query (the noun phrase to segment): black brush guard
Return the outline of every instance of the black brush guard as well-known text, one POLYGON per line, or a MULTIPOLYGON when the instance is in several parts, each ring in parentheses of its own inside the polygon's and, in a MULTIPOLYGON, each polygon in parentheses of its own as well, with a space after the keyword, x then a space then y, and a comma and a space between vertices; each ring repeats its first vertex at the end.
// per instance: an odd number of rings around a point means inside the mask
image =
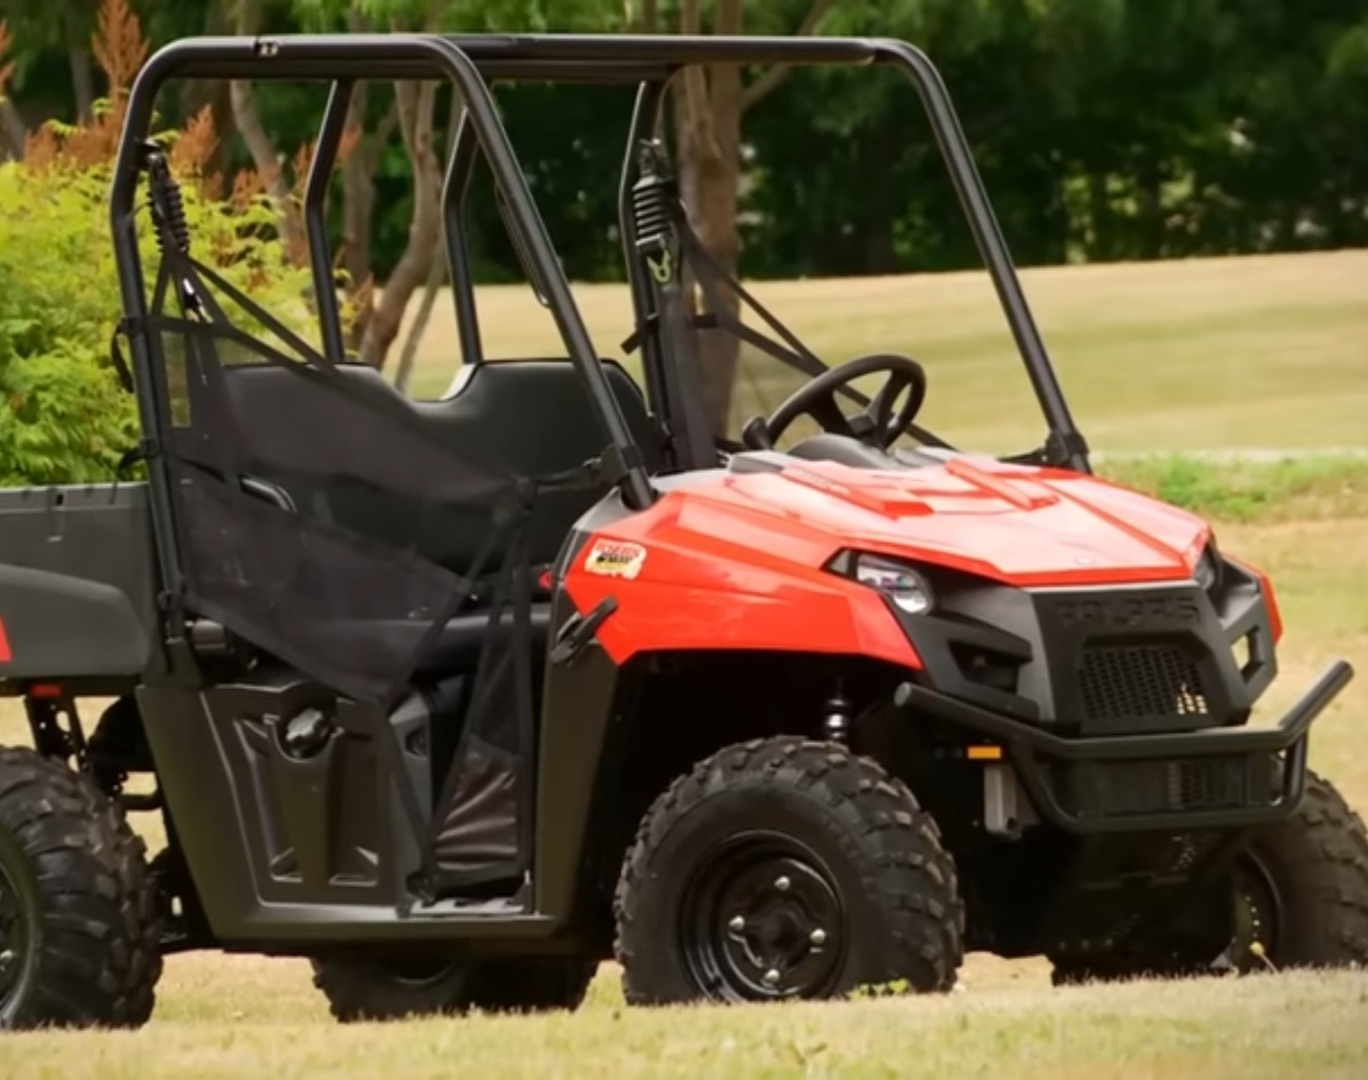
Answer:
POLYGON ((897 706, 966 727, 1002 744, 1004 751, 1040 815, 1048 822, 1075 834, 1089 834, 1163 830, 1234 829, 1271 824, 1286 819, 1299 807, 1305 787, 1308 736, 1311 724, 1353 678, 1353 667, 1343 659, 1333 664, 1273 728, 1230 727, 1204 731, 1101 737, 1067 738, 911 682, 902 683, 894 695, 897 706), (1136 784, 1136 766, 1155 766, 1150 775, 1165 784, 1164 809, 1135 809, 1107 801, 1107 782, 1136 784), (1192 808, 1173 809, 1174 804, 1192 804, 1192 808), (1220 806, 1201 805, 1213 800, 1220 806))

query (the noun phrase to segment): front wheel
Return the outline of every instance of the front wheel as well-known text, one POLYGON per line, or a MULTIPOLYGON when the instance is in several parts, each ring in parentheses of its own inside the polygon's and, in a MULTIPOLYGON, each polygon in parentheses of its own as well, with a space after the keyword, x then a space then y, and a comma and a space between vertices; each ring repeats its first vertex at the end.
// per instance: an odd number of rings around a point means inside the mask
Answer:
POLYGON ((937 827, 903 784, 889 778, 873 760, 852 756, 843 746, 787 737, 756 741, 722 750, 676 782, 650 809, 625 860, 616 895, 617 949, 626 1000, 632 1004, 662 1004, 704 1000, 732 1002, 839 997, 864 986, 932 992, 951 989, 961 962, 964 919, 954 865, 940 843, 937 827))
POLYGON ((1368 965, 1368 836, 1363 823, 1331 783, 1308 771, 1305 794, 1299 810, 1286 822, 1258 832, 1235 863, 1222 900, 1227 919, 1228 943, 1222 952, 1201 953, 1157 940, 1133 945, 1124 952, 1085 958, 1055 959, 1054 980, 1057 985, 1145 977, 1175 977, 1272 968, 1331 968, 1368 965))
POLYGON ((1236 933, 1259 941, 1275 967, 1342 967, 1368 964, 1368 834, 1362 821, 1331 783, 1308 771, 1306 791, 1301 807, 1289 821, 1256 835, 1237 875, 1238 896, 1236 933))

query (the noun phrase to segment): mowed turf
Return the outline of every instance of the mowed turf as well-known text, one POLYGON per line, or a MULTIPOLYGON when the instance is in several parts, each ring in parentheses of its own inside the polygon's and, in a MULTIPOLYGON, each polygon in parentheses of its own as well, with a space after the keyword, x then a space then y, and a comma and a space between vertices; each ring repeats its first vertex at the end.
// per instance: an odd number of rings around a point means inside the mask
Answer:
MULTIPOLYGON (((530 1019, 485 1018, 339 1029, 332 1024, 303 962, 205 954, 170 959, 152 1024, 135 1034, 38 1034, 0 1038, 0 1077, 370 1076, 951 1076, 958 1077, 1362 1076, 1368 1056, 1368 974, 1305 975, 1055 991, 1044 964, 969 957, 959 992, 949 997, 754 1009, 627 1010, 622 1006, 616 971, 607 964, 581 1012, 530 1019)), ((1368 445, 1368 254, 1041 271, 1027 279, 1080 421, 1095 443, 1114 451, 1368 445), (1256 414, 1266 422, 1236 425, 1236 417, 1256 414)), ((1223 548, 1271 572, 1288 629, 1280 654, 1282 672, 1258 718, 1271 722, 1335 656, 1349 657, 1364 674, 1312 731, 1311 765, 1337 782, 1354 805, 1368 808, 1368 468, 1341 464, 1271 483, 1256 469, 1221 471, 1198 497, 1223 507, 1217 526, 1223 548), (1239 482, 1241 499, 1219 498, 1239 482)), ((832 361, 891 346, 925 358, 950 422, 988 434, 991 446, 1038 438, 1038 423, 1001 384, 1010 359, 992 352, 981 282, 958 276, 885 282, 793 283, 761 288, 832 361)), ((555 341, 507 289, 483 295, 487 340, 501 356, 552 354, 555 341)), ((620 339, 628 320, 616 289, 582 289, 590 325, 603 346, 620 339)), ((425 345, 421 377, 436 386, 450 376, 450 329, 439 326, 425 345)), ((0 702, 0 741, 18 741, 23 727, 14 708, 0 702)), ((1182 473, 1137 478, 1176 492, 1192 488, 1182 473)))
MULTIPOLYGON (((1368 251, 1024 270, 1024 287, 1079 424, 1095 447, 1114 452, 1190 449, 1368 447, 1368 251)), ((1036 445, 1043 432, 1041 417, 988 278, 981 272, 887 278, 756 283, 754 294, 830 365, 875 352, 900 351, 923 362, 931 388, 923 416, 926 425, 956 445, 1006 452, 1036 445)), ((478 298, 485 351, 491 357, 565 356, 551 318, 522 286, 482 289, 478 298)), ((626 289, 615 285, 578 285, 573 290, 600 355, 622 359, 620 344, 633 327, 626 289)), ((419 351, 413 389, 420 395, 440 396, 458 369, 460 356, 451 305, 443 299, 419 351)), ((741 385, 737 410, 745 411, 751 388, 741 385)))

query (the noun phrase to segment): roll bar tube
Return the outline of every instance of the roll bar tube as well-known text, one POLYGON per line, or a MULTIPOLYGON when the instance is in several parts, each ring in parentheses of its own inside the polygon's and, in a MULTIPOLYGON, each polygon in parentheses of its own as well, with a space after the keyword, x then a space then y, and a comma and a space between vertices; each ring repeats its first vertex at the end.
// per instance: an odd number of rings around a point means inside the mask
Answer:
MULTIPOLYGON (((137 245, 136 192, 155 100, 164 83, 174 78, 206 78, 343 81, 361 78, 448 80, 465 103, 467 118, 511 212, 511 222, 539 278, 545 283, 553 317, 607 436, 623 465, 622 485, 628 504, 644 508, 654 498, 649 479, 601 365, 480 70, 455 41, 432 35, 315 35, 272 38, 199 38, 172 43, 154 55, 139 74, 129 98, 111 193, 111 224, 125 320, 133 329, 130 344, 143 430, 155 446, 171 429, 165 377, 157 362, 160 351, 143 328, 148 312, 144 278, 137 245)), ((162 456, 150 454, 149 477, 163 589, 177 596, 184 582, 173 514, 169 471, 162 456)), ((318 243, 310 243, 315 280, 321 265, 326 266, 331 290, 330 261, 318 243)), ((314 163, 320 177, 330 173, 337 147, 314 163)), ((321 181, 314 192, 321 199, 321 181)))
MULTIPOLYGON (((587 80, 603 83, 630 82, 643 67, 660 69, 656 77, 639 81, 663 84, 678 67, 710 63, 809 65, 881 65, 899 69, 915 86, 978 249, 988 271, 1050 431, 1050 456, 1081 472, 1091 472, 1087 443, 1077 428, 1023 290, 1006 243, 941 75, 925 53, 908 43, 894 39, 860 38, 634 35, 491 35, 451 37, 488 76, 497 69, 499 79, 554 79, 556 66, 571 71, 577 64, 587 80)), ((661 101, 657 93, 648 116, 642 115, 645 102, 639 95, 633 131, 649 130, 658 118, 661 101)), ((636 168, 629 157, 623 185, 630 185, 636 168)), ((633 260, 628 259, 629 276, 638 277, 633 260)), ((633 282, 634 296, 641 286, 633 282)))
POLYGON ((332 85, 323 121, 315 145, 305 189, 304 208, 305 225, 324 355, 336 364, 345 362, 346 355, 333 275, 331 247, 327 232, 325 208, 332 175, 340 148, 355 83, 348 79, 336 81, 332 85))

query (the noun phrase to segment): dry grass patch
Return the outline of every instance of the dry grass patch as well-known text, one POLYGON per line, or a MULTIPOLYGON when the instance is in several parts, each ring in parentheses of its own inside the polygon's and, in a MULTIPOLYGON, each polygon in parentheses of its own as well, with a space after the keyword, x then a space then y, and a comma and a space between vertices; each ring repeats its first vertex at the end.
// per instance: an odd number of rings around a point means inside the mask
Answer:
MULTIPOLYGON (((1368 251, 1341 252, 1025 270, 1024 285, 1081 427, 1096 447, 1112 451, 1368 446, 1368 251)), ((1040 441, 1043 425, 987 277, 979 272, 877 278, 755 283, 754 293, 831 365, 870 352, 902 351, 924 362, 931 382, 924 422, 957 445, 1000 451, 1023 449, 1040 441)), ((565 356, 550 317, 521 285, 480 288, 478 298, 487 352, 494 357, 565 356)), ((634 322, 624 286, 582 284, 573 289, 597 347, 603 356, 616 357, 634 322)), ((420 350, 415 391, 440 395, 457 370, 459 353, 451 304, 439 303, 420 350)))

